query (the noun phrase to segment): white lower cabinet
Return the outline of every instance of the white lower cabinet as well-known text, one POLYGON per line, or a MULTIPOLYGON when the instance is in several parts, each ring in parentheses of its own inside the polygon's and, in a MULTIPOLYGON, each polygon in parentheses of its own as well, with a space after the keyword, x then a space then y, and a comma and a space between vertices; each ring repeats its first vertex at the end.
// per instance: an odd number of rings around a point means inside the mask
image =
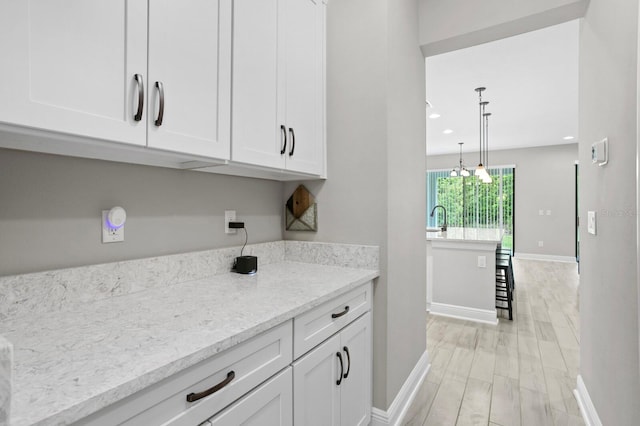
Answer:
POLYGON ((289 426, 293 424, 292 411, 292 368, 289 367, 272 379, 247 395, 219 414, 204 423, 204 426, 219 426, 236 425, 259 426, 289 426))
POLYGON ((98 426, 124 425, 201 426, 241 425, 272 426, 350 426, 367 425, 371 422, 372 380, 372 332, 371 307, 372 283, 368 282, 241 343, 165 379, 78 421, 75 425, 98 426))
POLYGON ((372 335, 371 314, 368 312, 329 339, 293 363, 294 411, 294 425, 325 425, 344 426, 367 425, 371 419, 371 382, 372 378, 371 349, 372 335))

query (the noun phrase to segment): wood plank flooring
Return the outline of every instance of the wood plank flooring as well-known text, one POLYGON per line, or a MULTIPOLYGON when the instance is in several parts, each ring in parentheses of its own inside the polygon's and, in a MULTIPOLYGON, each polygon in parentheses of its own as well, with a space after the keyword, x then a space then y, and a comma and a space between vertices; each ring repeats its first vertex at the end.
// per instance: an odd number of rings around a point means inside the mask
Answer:
POLYGON ((483 425, 504 426, 585 425, 573 395, 579 363, 578 274, 575 264, 514 259, 516 290, 514 294, 514 321, 509 321, 505 313, 499 312, 501 319, 497 326, 430 315, 427 320, 427 344, 432 368, 404 419, 404 424, 414 426, 483 425))

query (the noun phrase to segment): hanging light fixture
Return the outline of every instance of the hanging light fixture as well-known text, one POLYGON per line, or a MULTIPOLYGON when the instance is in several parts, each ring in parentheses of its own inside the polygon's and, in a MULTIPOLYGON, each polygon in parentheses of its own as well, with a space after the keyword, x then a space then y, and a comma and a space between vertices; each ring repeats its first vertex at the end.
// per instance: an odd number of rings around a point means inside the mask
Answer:
POLYGON ((484 109, 483 107, 484 127, 484 139, 485 151, 484 149, 485 157, 484 161, 485 169, 485 173, 482 179, 483 183, 492 183, 492 179, 489 173, 489 153, 488 155, 489 150, 488 145, 489 147, 489 141, 488 120, 492 113, 484 113, 484 109))
POLYGON ((475 171, 476 176, 481 179, 485 175, 486 171, 483 164, 483 154, 484 132, 483 113, 484 107, 482 99, 482 92, 487 89, 484 87, 479 87, 474 90, 478 93, 479 99, 479 163, 475 171))
POLYGON ((453 168, 450 174, 451 177, 458 177, 456 176, 466 177, 470 176, 470 172, 466 168, 463 163, 462 156, 462 148, 463 142, 459 142, 460 148, 459 164, 457 168, 453 168))

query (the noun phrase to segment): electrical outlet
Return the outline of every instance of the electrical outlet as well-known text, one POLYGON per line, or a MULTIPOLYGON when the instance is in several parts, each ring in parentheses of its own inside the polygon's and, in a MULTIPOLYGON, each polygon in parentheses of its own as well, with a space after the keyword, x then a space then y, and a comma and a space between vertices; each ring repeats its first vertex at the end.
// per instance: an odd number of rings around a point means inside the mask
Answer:
POLYGON ((541 216, 545 215, 544 214, 544 210, 540 209, 538 214, 541 216))
POLYGON ((478 256, 477 259, 477 264, 478 268, 486 268, 486 256, 478 256))
POLYGON ((542 241, 538 241, 538 247, 542 247, 544 246, 544 242, 542 241))
POLYGON ((237 221, 236 220, 236 211, 234 210, 225 210, 225 220, 224 225, 225 233, 228 234, 235 234, 237 233, 237 229, 233 229, 229 228, 229 222, 237 221))
POLYGON ((596 212, 594 211, 588 211, 587 220, 587 225, 588 233, 594 235, 596 235, 597 231, 597 219, 596 212))
POLYGON ((546 215, 549 216, 551 215, 551 210, 546 210, 546 215))
POLYGON ((111 228, 107 219, 108 214, 110 210, 102 210, 102 243, 107 243, 120 242, 124 241, 124 225, 118 228, 111 228))

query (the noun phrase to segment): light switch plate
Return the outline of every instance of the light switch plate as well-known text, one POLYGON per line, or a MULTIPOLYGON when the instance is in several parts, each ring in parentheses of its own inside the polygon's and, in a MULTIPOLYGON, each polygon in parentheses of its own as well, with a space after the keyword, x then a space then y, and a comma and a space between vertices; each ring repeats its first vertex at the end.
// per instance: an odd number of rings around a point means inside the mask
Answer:
POLYGON ((596 235, 597 229, 597 221, 596 212, 594 211, 588 211, 587 224, 588 233, 591 234, 596 235))
POLYGON ((486 256, 478 256, 477 260, 477 264, 478 268, 486 268, 486 256))

